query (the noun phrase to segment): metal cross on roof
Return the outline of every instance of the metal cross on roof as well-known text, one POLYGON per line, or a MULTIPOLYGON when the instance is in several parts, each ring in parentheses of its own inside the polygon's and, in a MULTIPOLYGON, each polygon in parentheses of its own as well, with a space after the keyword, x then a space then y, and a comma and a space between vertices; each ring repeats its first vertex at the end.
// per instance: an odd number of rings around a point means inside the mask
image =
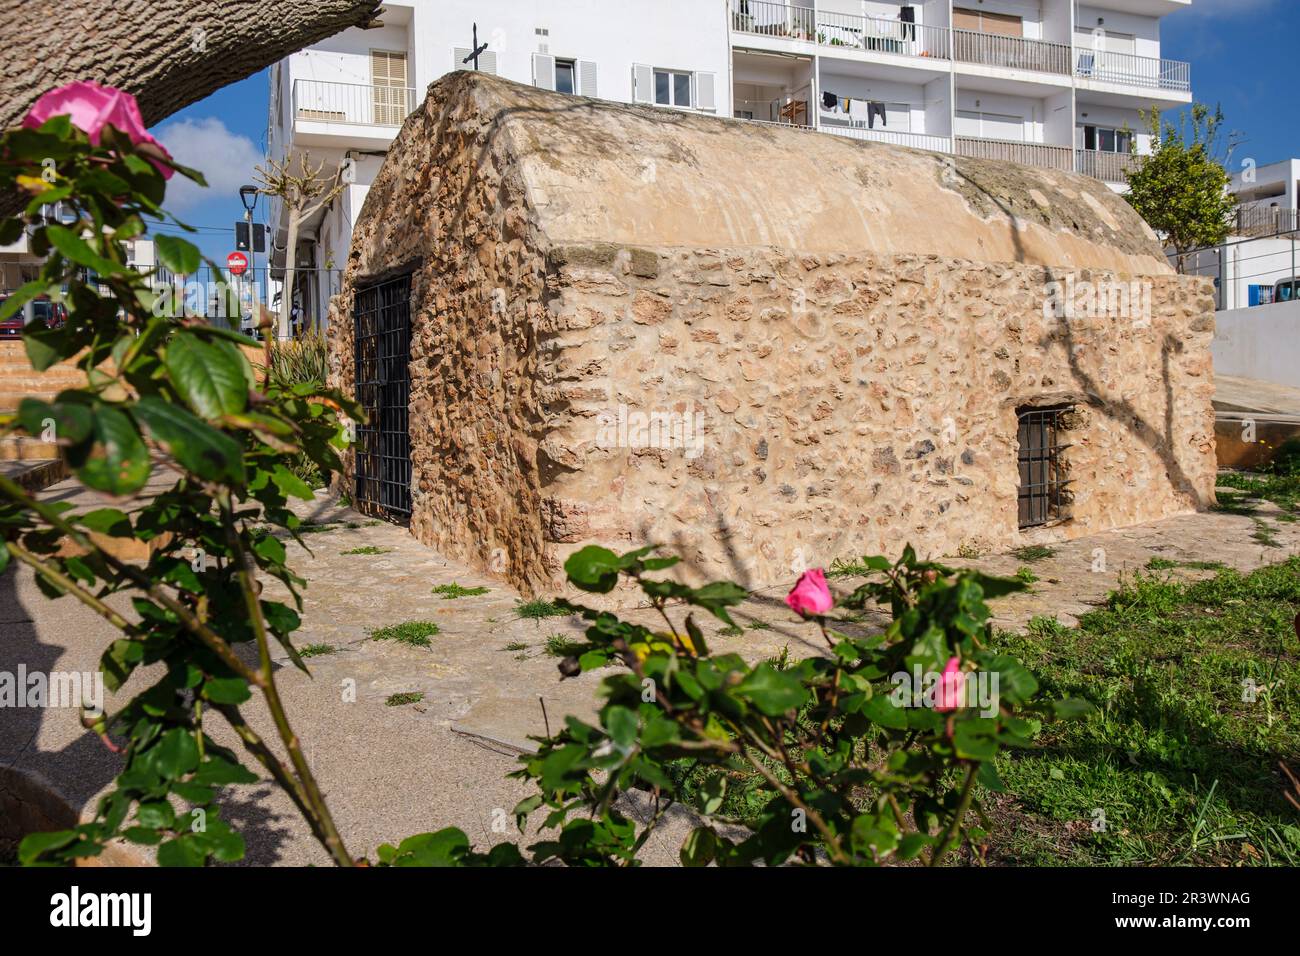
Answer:
POLYGON ((488 43, 479 44, 477 37, 477 25, 475 21, 473 25, 473 43, 472 52, 464 58, 463 63, 469 63, 472 59, 475 72, 479 69, 479 56, 488 49, 488 43))

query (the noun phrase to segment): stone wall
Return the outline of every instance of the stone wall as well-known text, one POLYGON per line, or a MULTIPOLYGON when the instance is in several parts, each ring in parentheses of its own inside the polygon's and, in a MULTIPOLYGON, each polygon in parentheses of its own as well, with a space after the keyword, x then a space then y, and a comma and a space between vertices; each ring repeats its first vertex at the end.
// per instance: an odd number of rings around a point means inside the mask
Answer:
POLYGON ((397 139, 366 200, 330 325, 334 380, 352 388, 352 303, 356 287, 399 272, 412 274, 411 417, 414 535, 455 559, 498 574, 527 593, 548 592, 561 581, 564 556, 590 540, 623 549, 654 542, 677 548, 693 581, 727 576, 756 587, 790 580, 792 566, 915 547, 935 555, 1082 535, 1190 510, 1212 502, 1215 470, 1210 352, 1214 310, 1208 282, 1172 275, 1142 222, 1101 184, 1059 172, 966 160, 547 93, 475 75, 455 74, 435 85, 397 139), (1072 483, 1069 519, 1023 534, 1017 527, 1016 408, 1072 403, 1065 460, 1072 483), (1135 305, 1057 318, 1044 308, 1054 283, 1138 286, 1135 305), (647 447, 642 415, 658 431, 647 447))
MULTIPOLYGON (((986 550, 1082 535, 1191 510, 1212 501, 1215 469, 1209 343, 1213 335, 1211 287, 1175 276, 1149 277, 1150 315, 1057 318, 1042 308, 1051 270, 920 256, 797 255, 767 250, 623 250, 568 249, 557 255, 560 294, 552 308, 544 377, 551 394, 543 452, 559 467, 543 490, 543 518, 551 568, 588 539, 626 548, 652 541, 672 544, 701 579, 728 575, 755 585, 786 580, 793 565, 826 566, 834 559, 877 553, 896 555, 907 542, 932 555, 953 554, 964 546, 986 550), (1074 492, 1069 519, 1025 534, 1017 530, 1017 407, 1074 403, 1065 455, 1074 492), (660 440, 658 448, 629 448, 637 439, 600 432, 639 411, 699 415, 700 441, 660 440)), ((1077 282, 1128 282, 1110 273, 1084 272, 1077 282)))

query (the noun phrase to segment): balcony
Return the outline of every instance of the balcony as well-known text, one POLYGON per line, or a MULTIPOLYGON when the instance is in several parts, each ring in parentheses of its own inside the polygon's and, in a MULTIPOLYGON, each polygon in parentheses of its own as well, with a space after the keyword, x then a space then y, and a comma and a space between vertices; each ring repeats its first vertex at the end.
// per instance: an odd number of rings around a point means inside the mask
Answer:
POLYGON ((955 28, 952 32, 954 60, 981 65, 1069 76, 1071 71, 1071 47, 1067 45, 1018 37, 997 35, 955 28))
POLYGON ((731 0, 731 23, 733 31, 752 35, 817 43, 822 46, 902 56, 946 59, 950 58, 950 38, 948 29, 902 21, 820 11, 807 7, 762 0, 731 0))
POLYGON ((1127 182, 1126 172, 1138 168, 1143 157, 1135 154, 1083 149, 1076 149, 1076 171, 1107 183, 1122 184, 1127 182))
POLYGON ((802 90, 773 99, 754 100, 737 98, 733 98, 733 110, 735 117, 755 122, 802 127, 812 129, 813 119, 810 109, 810 90, 806 86, 802 90))
POLYGON ((406 117, 415 108, 415 88, 391 86, 378 86, 298 79, 293 82, 292 104, 295 127, 301 128, 303 123, 318 124, 328 127, 344 126, 365 127, 400 127, 406 117))
POLYGON ((1233 230, 1235 235, 1256 238, 1280 235, 1297 231, 1300 227, 1300 214, 1295 210, 1272 206, 1239 206, 1236 211, 1233 230))
POLYGON ((1064 171, 1074 171, 1074 150, 1070 147, 1049 145, 1007 140, 987 139, 963 136, 953 138, 956 155, 974 158, 1007 161, 1064 171))
POLYGON ((952 137, 937 135, 872 129, 868 128, 822 125, 820 131, 843 137, 867 141, 888 143, 911 148, 943 153, 952 153, 952 137))
POLYGON ((1075 48, 1074 52, 1075 74, 1079 78, 1114 84, 1191 94, 1190 64, 1186 62, 1152 58, 1120 53, 1075 48))

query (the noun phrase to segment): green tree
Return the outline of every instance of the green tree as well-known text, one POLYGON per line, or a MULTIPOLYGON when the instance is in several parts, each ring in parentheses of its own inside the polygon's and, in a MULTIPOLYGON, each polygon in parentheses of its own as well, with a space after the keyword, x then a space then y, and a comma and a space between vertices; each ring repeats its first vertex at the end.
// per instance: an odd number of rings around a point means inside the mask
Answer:
POLYGON ((1222 158, 1218 155, 1223 119, 1222 110, 1197 103, 1175 124, 1163 118, 1158 108, 1142 114, 1152 137, 1152 154, 1128 172, 1129 202, 1146 221, 1176 253, 1178 270, 1183 272, 1186 256, 1193 250, 1222 243, 1229 236, 1236 197, 1228 189, 1231 180, 1224 166, 1231 146, 1222 158))

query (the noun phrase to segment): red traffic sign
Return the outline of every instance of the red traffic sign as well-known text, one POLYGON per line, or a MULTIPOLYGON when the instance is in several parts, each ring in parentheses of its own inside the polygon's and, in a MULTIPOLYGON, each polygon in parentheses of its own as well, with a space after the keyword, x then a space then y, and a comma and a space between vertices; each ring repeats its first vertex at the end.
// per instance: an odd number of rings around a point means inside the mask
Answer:
POLYGON ((241 276, 248 269, 248 258, 244 253, 236 251, 229 254, 227 258, 227 265, 230 273, 235 276, 241 276))

